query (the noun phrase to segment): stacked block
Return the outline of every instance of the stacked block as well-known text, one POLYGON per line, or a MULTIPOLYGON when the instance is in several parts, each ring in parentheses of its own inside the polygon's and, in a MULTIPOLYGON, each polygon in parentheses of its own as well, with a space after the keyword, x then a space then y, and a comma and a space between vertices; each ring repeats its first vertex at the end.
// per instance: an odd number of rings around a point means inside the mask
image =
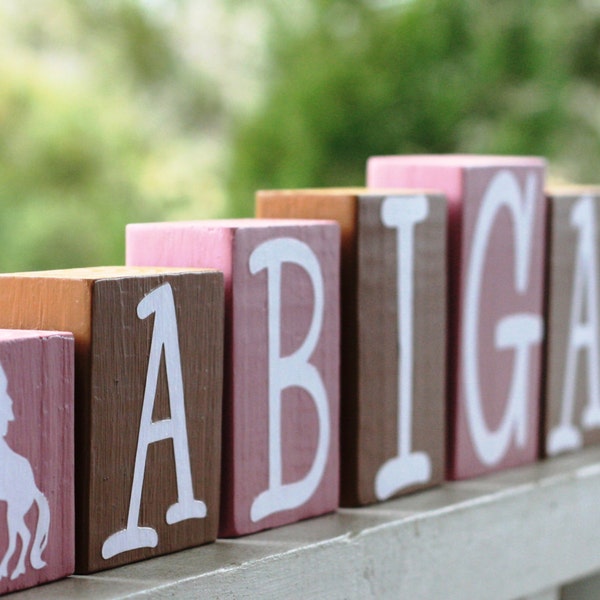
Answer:
POLYGON ((76 570, 83 574, 215 540, 217 534, 221 411, 223 312, 223 275, 213 271, 197 271, 113 268, 94 268, 0 275, 0 321, 5 327, 54 328, 73 332, 75 340, 76 400, 76 570))
POLYGON ((57 332, 0 330, 0 595, 64 577, 73 572, 75 559, 74 538, 73 401, 73 339, 70 334, 57 332))
POLYGON ((152 265, 201 266, 221 269, 225 273, 227 322, 223 443, 223 479, 220 536, 242 535, 332 511, 338 506, 339 455, 338 440, 339 388, 339 226, 330 222, 259 220, 226 220, 218 221, 129 225, 127 229, 127 264, 132 265, 152 265))
POLYGON ((542 193, 545 163, 538 158, 467 156, 409 156, 373 157, 368 163, 368 186, 373 187, 437 188, 446 194, 449 204, 449 334, 448 361, 450 416, 450 456, 449 479, 461 479, 534 461, 538 454, 538 442, 543 322, 543 293, 545 202, 542 193))
POLYGON ((545 387, 544 452, 551 456, 600 442, 600 310, 599 281, 600 249, 599 243, 600 209, 600 190, 591 188, 563 188, 548 191, 548 217, 549 229, 547 268, 547 357, 545 387))
POLYGON ((406 191, 380 192, 363 189, 263 191, 257 193, 256 212, 258 217, 309 218, 335 219, 340 225, 342 234, 341 455, 341 504, 346 506, 367 504, 443 482, 445 462, 445 354, 446 332, 446 201, 440 194, 406 191))

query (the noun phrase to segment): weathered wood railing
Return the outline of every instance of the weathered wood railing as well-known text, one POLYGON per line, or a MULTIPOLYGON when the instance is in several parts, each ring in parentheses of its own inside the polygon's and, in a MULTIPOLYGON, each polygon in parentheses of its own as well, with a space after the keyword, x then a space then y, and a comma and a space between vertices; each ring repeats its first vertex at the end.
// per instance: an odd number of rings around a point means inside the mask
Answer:
POLYGON ((585 600, 599 597, 600 585, 593 581, 561 587, 600 570, 600 449, 596 448, 465 482, 446 483, 442 487, 364 508, 341 510, 337 513, 233 540, 219 540, 213 544, 87 576, 78 576, 15 594, 15 600, 95 598, 118 599, 141 597, 164 598, 318 598, 471 599, 549 599, 585 600))

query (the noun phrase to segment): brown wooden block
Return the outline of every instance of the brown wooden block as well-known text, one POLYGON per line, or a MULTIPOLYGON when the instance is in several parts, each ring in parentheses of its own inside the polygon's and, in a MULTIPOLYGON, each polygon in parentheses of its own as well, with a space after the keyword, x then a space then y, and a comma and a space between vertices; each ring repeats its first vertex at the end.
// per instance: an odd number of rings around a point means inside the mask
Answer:
POLYGON ((129 225, 127 229, 127 260, 129 264, 150 264, 215 267, 224 270, 227 292, 227 326, 228 332, 224 413, 221 536, 243 535, 332 511, 338 506, 339 327, 339 226, 330 222, 279 221, 249 219, 129 225))
POLYGON ((341 445, 341 505, 366 504, 440 483, 444 479, 445 454, 446 232, 446 200, 438 195, 406 191, 381 191, 361 189, 323 189, 258 191, 256 202, 257 217, 325 218, 338 220, 342 233, 341 445))
POLYGON ((549 456, 578 449, 588 445, 600 443, 600 300, 599 292, 600 240, 600 188, 566 188, 551 190, 547 193, 548 205, 547 323, 543 452, 549 456))
POLYGON ((450 156, 399 156, 370 158, 368 168, 368 184, 375 187, 390 186, 426 187, 444 191, 449 203, 449 322, 448 369, 450 405, 450 479, 463 479, 535 461, 538 456, 542 344, 544 332, 543 312, 545 205, 543 194, 544 161, 535 157, 450 156))
POLYGON ((74 542, 73 393, 74 380, 73 363, 73 337, 68 333, 16 330, 0 330, 0 595, 64 577, 73 572, 75 559, 74 542))
POLYGON ((217 534, 220 451, 223 313, 223 282, 221 273, 210 271, 200 272, 115 267, 0 275, 0 321, 3 326, 34 328, 42 327, 73 331, 75 337, 76 399, 76 571, 83 573, 108 568, 214 540, 217 534))

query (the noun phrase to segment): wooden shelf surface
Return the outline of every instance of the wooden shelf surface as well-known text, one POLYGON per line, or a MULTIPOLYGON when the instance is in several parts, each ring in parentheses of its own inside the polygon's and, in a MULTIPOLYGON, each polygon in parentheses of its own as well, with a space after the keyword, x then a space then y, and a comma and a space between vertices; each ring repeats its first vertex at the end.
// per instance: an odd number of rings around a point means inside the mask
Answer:
POLYGON ((550 598, 561 585, 600 571, 600 448, 594 448, 529 466, 465 482, 448 483, 428 491, 360 509, 342 509, 337 513, 234 540, 219 540, 213 544, 87 576, 77 576, 12 595, 17 600, 94 598, 115 600, 129 598, 272 598, 333 599, 340 598, 475 599, 550 598))

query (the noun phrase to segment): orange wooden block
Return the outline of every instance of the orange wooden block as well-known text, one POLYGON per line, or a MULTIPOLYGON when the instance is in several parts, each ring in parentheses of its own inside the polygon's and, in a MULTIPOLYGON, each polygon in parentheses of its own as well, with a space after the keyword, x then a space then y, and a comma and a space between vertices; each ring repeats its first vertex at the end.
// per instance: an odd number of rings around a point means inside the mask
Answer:
POLYGON ((68 269, 63 271, 0 275, 0 323, 6 327, 48 328, 72 331, 75 337, 76 501, 76 570, 83 574, 215 540, 218 526, 223 328, 223 275, 215 271, 119 268, 68 269))
POLYGON ((341 292, 342 333, 341 354, 341 504, 346 506, 372 503, 439 483, 444 479, 445 458, 446 226, 446 203, 442 195, 405 191, 381 191, 362 189, 323 189, 315 190, 262 191, 257 193, 256 210, 258 217, 334 219, 340 224, 342 235, 341 292))

